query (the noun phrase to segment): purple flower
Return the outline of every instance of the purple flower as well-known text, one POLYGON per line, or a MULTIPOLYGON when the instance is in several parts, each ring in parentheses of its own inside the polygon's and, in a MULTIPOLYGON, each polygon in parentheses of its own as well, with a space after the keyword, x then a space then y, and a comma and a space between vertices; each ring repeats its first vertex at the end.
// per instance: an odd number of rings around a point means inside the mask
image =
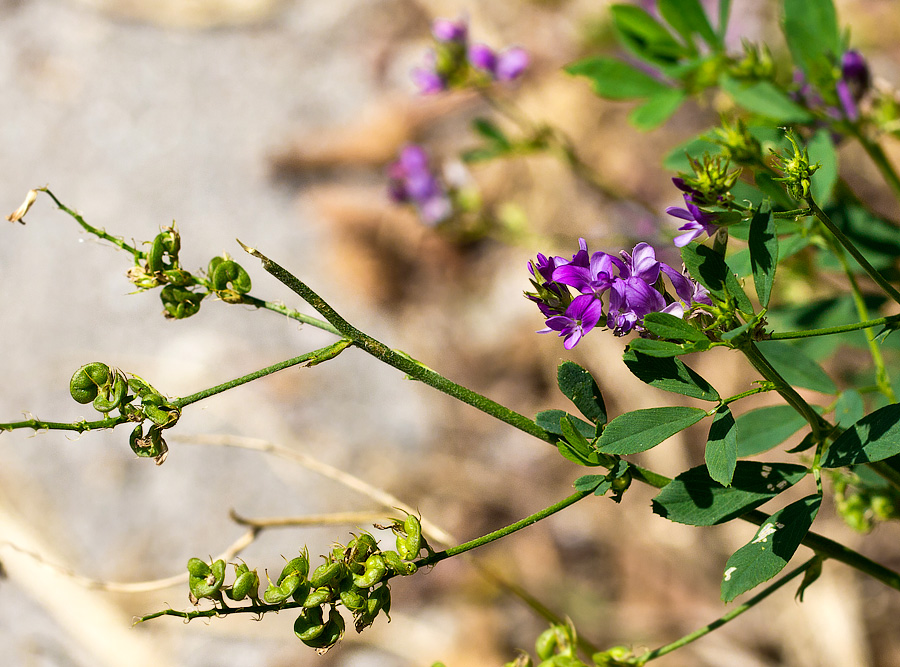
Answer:
POLYGON ((583 294, 591 294, 598 298, 610 288, 615 278, 614 269, 624 270, 625 268, 621 261, 606 253, 596 252, 591 256, 589 266, 584 266, 575 261, 584 250, 576 254, 572 262, 560 266, 553 271, 553 281, 573 287, 583 294))
POLYGON ((414 144, 403 148, 397 160, 388 166, 388 193, 390 198, 397 203, 411 202, 415 205, 423 221, 429 224, 436 224, 449 217, 453 211, 452 203, 445 187, 437 175, 431 171, 427 154, 422 147, 414 144))
POLYGON ((449 19, 437 18, 432 22, 432 35, 439 41, 463 44, 467 41, 467 23, 464 18, 454 21, 449 19))
POLYGON ((426 55, 424 67, 418 68, 414 68, 410 73, 411 78, 421 94, 427 95, 445 91, 448 87, 446 79, 436 72, 436 57, 433 51, 429 51, 426 55))
POLYGON ((665 212, 674 217, 688 221, 678 229, 687 233, 675 237, 674 243, 676 247, 684 247, 705 233, 711 237, 717 231, 717 227, 714 223, 717 219, 717 214, 702 212, 693 202, 690 195, 686 193, 684 197, 686 208, 668 207, 665 212))
POLYGON ((590 295, 580 295, 574 299, 566 310, 564 315, 557 315, 546 319, 547 328, 537 333, 548 333, 552 331, 558 331, 560 337, 564 337, 564 347, 568 350, 572 349, 581 339, 587 333, 596 326, 602 316, 602 302, 590 295))
POLYGON ((847 118, 853 121, 858 120, 859 112, 857 104, 862 98, 870 84, 870 76, 867 63, 860 53, 854 50, 849 50, 842 55, 841 68, 841 78, 836 85, 839 103, 847 118))
POLYGON ((660 262, 656 260, 655 251, 649 244, 643 242, 636 245, 631 254, 623 250, 619 252, 625 261, 621 275, 622 278, 636 277, 650 285, 654 284, 658 279, 660 268, 660 262))
POLYGON ((495 75, 497 80, 502 82, 507 81, 511 81, 522 75, 529 64, 530 60, 529 54, 523 49, 519 47, 512 47, 500 54, 497 60, 495 71, 495 75))
POLYGON ((485 71, 494 76, 497 63, 497 57, 494 51, 489 47, 483 44, 476 43, 471 45, 468 50, 468 58, 470 65, 478 69, 485 71))

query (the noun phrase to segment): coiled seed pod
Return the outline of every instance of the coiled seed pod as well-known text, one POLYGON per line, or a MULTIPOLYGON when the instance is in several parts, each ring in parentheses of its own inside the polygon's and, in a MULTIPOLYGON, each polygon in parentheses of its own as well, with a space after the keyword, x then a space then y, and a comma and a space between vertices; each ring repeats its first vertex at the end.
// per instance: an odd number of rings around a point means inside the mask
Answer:
POLYGON ((309 608, 318 607, 332 600, 332 592, 330 588, 326 586, 323 586, 309 591, 305 599, 302 603, 304 607, 309 608))
POLYGON ((365 609, 366 605, 366 599, 361 593, 360 589, 355 586, 351 578, 346 578, 341 583, 339 589, 339 598, 346 608, 352 612, 356 612, 365 609))
POLYGON ((270 583, 263 596, 263 600, 269 604, 280 604, 293 595, 301 583, 301 578, 296 575, 290 575, 278 584, 270 583))
POLYGON ((190 594, 196 599, 208 598, 215 599, 220 599, 219 590, 224 582, 226 565, 223 559, 217 560, 209 564, 197 558, 192 558, 188 560, 189 582, 190 594))
POLYGON ((329 613, 329 618, 325 625, 324 631, 317 638, 310 640, 302 640, 306 645, 316 649, 320 655, 324 654, 338 642, 342 636, 345 628, 344 620, 338 611, 333 606, 329 613))
POLYGON ((72 398, 82 404, 86 404, 94 400, 98 395, 100 387, 105 386, 109 383, 111 372, 108 366, 100 362, 93 362, 80 367, 72 376, 69 387, 72 398))
POLYGON ((403 576, 414 574, 418 569, 416 564, 412 562, 402 560, 399 554, 394 550, 385 551, 380 554, 386 564, 392 572, 398 575, 403 576))
POLYGON ((323 634, 326 625, 323 619, 322 610, 320 606, 315 608, 305 609, 295 621, 294 626, 294 632, 298 638, 305 642, 314 640, 318 638, 323 634))
POLYGON ((365 560, 365 569, 363 573, 358 575, 354 574, 352 578, 353 584, 360 589, 372 587, 382 579, 387 572, 387 568, 384 558, 377 553, 373 553, 365 560))
POLYGON ((151 272, 155 273, 178 268, 178 254, 180 250, 180 236, 176 229, 172 228, 166 228, 157 235, 152 242, 150 250, 147 254, 147 269, 151 272))
POLYGON ((167 285, 160 291, 160 298, 164 307, 164 315, 170 319, 184 319, 193 315, 199 311, 201 303, 207 293, 203 292, 194 292, 184 287, 172 285, 167 285))
POLYGON ((343 563, 333 562, 326 562, 316 568, 309 577, 310 584, 314 588, 318 588, 341 578, 345 571, 343 563))
POLYGON ((234 583, 230 588, 226 590, 226 595, 231 599, 238 601, 242 600, 248 597, 254 601, 258 601, 258 590, 260 582, 258 574, 255 569, 251 571, 245 563, 234 563, 235 575, 235 579, 234 583))

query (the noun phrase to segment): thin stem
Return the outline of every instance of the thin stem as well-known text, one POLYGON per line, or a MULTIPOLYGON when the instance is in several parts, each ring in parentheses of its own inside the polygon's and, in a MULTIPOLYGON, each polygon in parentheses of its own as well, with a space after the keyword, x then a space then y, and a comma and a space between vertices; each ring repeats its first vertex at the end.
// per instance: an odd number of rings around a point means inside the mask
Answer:
POLYGON ((740 393, 722 400, 722 405, 727 405, 755 394, 768 392, 776 389, 775 385, 771 382, 766 381, 760 383, 760 386, 740 393))
POLYGON ((864 321, 856 323, 819 329, 814 329, 798 331, 780 332, 771 333, 765 338, 768 340, 780 340, 797 339, 843 333, 861 330, 869 329, 876 326, 886 326, 893 329, 893 325, 900 324, 900 315, 892 315, 876 319, 864 321))
POLYGON ((35 418, 16 422, 4 423, 0 423, 0 431, 11 431, 24 428, 30 428, 36 431, 45 430, 56 430, 73 431, 81 433, 93 430, 112 428, 120 424, 128 421, 127 417, 121 416, 117 416, 95 421, 88 421, 82 420, 75 422, 55 422, 45 421, 35 418))
POLYGON ((572 505, 586 497, 592 495, 592 490, 576 491, 576 492, 564 499, 546 508, 519 521, 470 541, 459 545, 430 555, 415 562, 420 567, 433 565, 441 561, 488 544, 534 524, 572 505))
POLYGON ((877 284, 896 302, 900 305, 900 292, 891 285, 865 258, 852 242, 830 219, 811 198, 807 200, 815 215, 837 240, 877 284))
POLYGON ((133 255, 136 260, 144 259, 147 254, 126 243, 123 239, 110 235, 106 231, 94 227, 86 222, 81 215, 64 205, 47 187, 36 189, 45 193, 54 201, 58 208, 69 214, 74 219, 88 232, 100 238, 108 241, 123 250, 133 255))
POLYGON ((312 326, 336 335, 340 335, 340 332, 329 323, 314 317, 307 315, 278 303, 267 301, 246 294, 242 295, 240 303, 251 305, 257 308, 266 309, 302 323, 312 326))
POLYGON ((697 640, 722 626, 750 609, 810 568, 820 559, 817 555, 764 589, 746 602, 738 606, 711 623, 669 644, 654 650, 649 651, 633 660, 633 664, 643 665, 651 660, 661 657, 697 640))
POLYGON ((191 404, 284 369, 303 363, 314 365, 333 358, 349 346, 352 342, 344 338, 330 345, 278 363, 229 381, 184 397, 170 401, 175 407, 182 408, 191 404))

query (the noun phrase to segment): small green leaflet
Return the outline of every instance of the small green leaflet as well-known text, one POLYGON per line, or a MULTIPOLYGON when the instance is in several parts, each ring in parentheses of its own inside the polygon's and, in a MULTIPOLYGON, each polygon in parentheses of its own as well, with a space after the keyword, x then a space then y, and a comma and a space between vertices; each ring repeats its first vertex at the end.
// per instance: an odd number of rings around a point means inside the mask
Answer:
POLYGON ((827 394, 837 394, 837 387, 824 370, 798 347, 782 341, 762 341, 757 344, 760 350, 766 358, 784 378, 790 384, 827 394))
POLYGON ((821 463, 822 467, 833 468, 879 461, 900 453, 900 404, 892 404, 879 409, 857 421, 834 441, 826 451, 821 463))
POLYGON ((767 81, 760 81, 748 84, 724 75, 719 80, 721 89, 729 94, 740 107, 759 115, 783 123, 802 123, 812 120, 812 115, 796 103, 772 83, 767 81))
POLYGON ((752 272, 755 287, 760 303, 764 309, 768 306, 778 260, 778 241, 775 222, 772 212, 771 202, 765 201, 751 218, 748 242, 752 272))
POLYGON ((767 519, 758 530, 753 540, 734 553, 727 562, 721 588, 721 597, 725 602, 729 602, 739 595, 772 578, 786 566, 812 525, 821 503, 821 496, 812 495, 795 502, 780 510, 767 519))
POLYGON ((710 477, 724 486, 730 486, 736 466, 737 458, 737 430, 733 416, 726 404, 718 408, 710 428, 705 451, 705 460, 710 477))
POLYGON ((556 409, 540 411, 536 416, 535 421, 539 426, 550 433, 560 436, 563 435, 560 423, 562 417, 566 416, 581 433, 585 438, 590 439, 596 437, 597 431, 596 426, 587 423, 576 417, 569 415, 564 411, 556 409))
POLYGON ((624 100, 648 98, 667 90, 666 86, 651 76, 617 59, 605 57, 593 57, 581 60, 569 65, 564 68, 567 73, 578 76, 583 76, 589 79, 596 94, 603 98, 614 100, 624 100))
POLYGON ((792 407, 788 405, 779 405, 756 409, 739 416, 736 421, 739 434, 738 443, 738 457, 747 457, 770 450, 783 442, 799 430, 807 425, 806 420, 792 407))
POLYGON ((601 457, 584 435, 575 427, 568 416, 563 416, 560 421, 560 426, 564 439, 556 443, 560 454, 569 460, 583 466, 591 467, 601 465, 601 457))
POLYGON ((705 465, 693 468, 677 476, 653 500, 653 512, 674 522, 698 526, 706 526, 724 523, 736 518, 756 508, 801 480, 809 471, 805 466, 782 463, 765 463, 753 461, 737 461, 730 487, 726 487, 712 479, 705 465))
POLYGON ((646 355, 629 348, 623 356, 623 361, 632 373, 639 379, 645 383, 660 389, 708 401, 719 401, 720 397, 717 391, 704 379, 686 365, 681 360, 674 358, 661 358, 646 355))
POLYGON ((675 434, 699 421, 707 415, 706 411, 698 408, 677 406, 638 410, 623 414, 611 421, 604 430, 597 444, 597 449, 603 453, 625 455, 644 451, 657 445, 675 434))
POLYGON ((754 313, 752 305, 741 287, 734 274, 727 265, 721 255, 710 248, 696 243, 692 243, 682 248, 681 255, 691 277, 707 288, 712 296, 719 301, 726 302, 729 295, 734 299, 739 309, 745 313, 750 314, 754 313))
POLYGON ((607 414, 601 392, 596 382, 588 371, 571 361, 566 361, 559 365, 557 375, 558 385, 563 394, 572 401, 582 414, 589 420, 600 426, 607 422, 607 414))

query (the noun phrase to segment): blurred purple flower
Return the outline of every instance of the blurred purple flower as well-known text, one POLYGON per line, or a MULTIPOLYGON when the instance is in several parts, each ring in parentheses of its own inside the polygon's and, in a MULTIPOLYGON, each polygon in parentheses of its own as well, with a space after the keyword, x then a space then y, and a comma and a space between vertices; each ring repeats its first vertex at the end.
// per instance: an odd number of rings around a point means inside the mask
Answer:
POLYGON ((432 35, 439 41, 463 44, 467 41, 467 33, 468 31, 467 22, 463 17, 455 21, 449 19, 437 18, 432 22, 432 35))
POLYGON ((470 65, 478 69, 488 72, 493 78, 497 63, 497 57, 494 51, 489 47, 483 44, 477 43, 471 45, 468 50, 468 58, 470 65))
POLYGON ((421 146, 413 144, 404 147, 397 160, 389 165, 387 171, 389 180, 388 187, 388 196, 397 203, 412 203, 417 209, 423 221, 429 224, 436 224, 449 217, 453 211, 452 202, 443 184, 436 174, 432 172, 427 154, 421 146))
POLYGON ((497 60, 495 71, 495 75, 497 80, 502 82, 514 80, 522 75, 530 63, 530 57, 527 51, 519 47, 513 47, 506 50, 500 54, 497 60))

